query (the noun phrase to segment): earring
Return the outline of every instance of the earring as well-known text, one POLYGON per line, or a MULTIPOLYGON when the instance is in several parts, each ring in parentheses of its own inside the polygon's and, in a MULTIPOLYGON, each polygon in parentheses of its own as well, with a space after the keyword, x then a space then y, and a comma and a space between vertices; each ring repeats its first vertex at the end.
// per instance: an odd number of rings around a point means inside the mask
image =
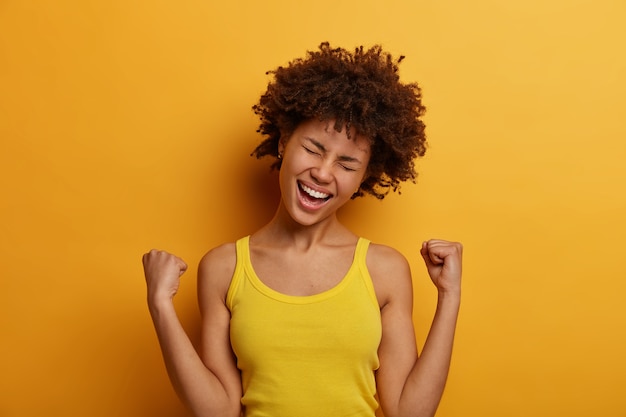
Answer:
POLYGON ((280 153, 278 153, 278 159, 282 159, 282 154, 280 153))

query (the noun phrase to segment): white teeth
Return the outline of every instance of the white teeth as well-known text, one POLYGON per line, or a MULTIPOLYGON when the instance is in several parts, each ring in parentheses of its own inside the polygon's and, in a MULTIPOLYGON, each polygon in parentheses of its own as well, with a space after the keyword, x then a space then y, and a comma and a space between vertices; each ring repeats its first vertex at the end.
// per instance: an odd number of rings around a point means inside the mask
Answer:
POLYGON ((308 187, 303 184, 301 184, 301 186, 302 190, 312 197, 319 199, 323 199, 328 197, 330 195, 329 194, 316 191, 308 187))

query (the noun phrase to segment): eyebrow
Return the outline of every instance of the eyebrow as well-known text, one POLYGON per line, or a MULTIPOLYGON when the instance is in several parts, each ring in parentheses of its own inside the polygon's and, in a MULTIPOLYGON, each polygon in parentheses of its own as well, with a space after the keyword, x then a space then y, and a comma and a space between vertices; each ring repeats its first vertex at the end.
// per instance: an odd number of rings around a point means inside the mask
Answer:
MULTIPOLYGON (((324 153, 328 152, 327 151, 327 150, 323 144, 310 137, 305 137, 303 138, 312 144, 320 151, 324 153)), ((361 164, 361 161, 357 158, 350 156, 345 155, 341 155, 338 159, 343 162, 352 162, 361 164)))

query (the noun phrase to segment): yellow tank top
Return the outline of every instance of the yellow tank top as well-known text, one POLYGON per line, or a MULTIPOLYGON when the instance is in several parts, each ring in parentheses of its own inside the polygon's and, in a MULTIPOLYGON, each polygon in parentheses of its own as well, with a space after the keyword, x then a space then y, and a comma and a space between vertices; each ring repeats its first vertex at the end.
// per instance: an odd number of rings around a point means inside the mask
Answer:
POLYGON ((245 417, 373 417, 378 406, 375 396, 375 371, 379 365, 377 353, 382 331, 380 312, 373 286, 365 261, 369 241, 362 238, 358 239, 352 264, 342 281, 330 290, 310 296, 291 296, 280 293, 263 284, 254 271, 250 261, 249 236, 236 242, 237 264, 227 296, 227 305, 231 313, 230 332, 231 342, 242 377, 243 391, 242 403, 245 417))

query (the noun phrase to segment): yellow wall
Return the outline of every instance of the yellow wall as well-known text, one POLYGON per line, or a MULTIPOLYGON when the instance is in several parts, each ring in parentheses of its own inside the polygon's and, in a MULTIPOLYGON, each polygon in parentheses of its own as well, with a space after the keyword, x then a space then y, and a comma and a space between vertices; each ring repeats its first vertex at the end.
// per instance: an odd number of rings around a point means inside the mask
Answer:
POLYGON ((562 416, 624 416, 626 376, 626 243, 626 53, 626 3, 620 0, 436 1, 231 1, 143 2, 80 0, 48 1, 0 1, 0 266, 0 415, 4 417, 55 415, 100 417, 185 416, 169 385, 146 308, 140 255, 153 246, 177 252, 192 265, 177 301, 185 325, 196 338, 195 266, 206 249, 250 232, 271 216, 277 195, 266 165, 247 156, 257 142, 256 121, 250 109, 268 81, 264 73, 326 40, 348 47, 381 43, 392 52, 406 54, 401 77, 422 84, 428 111, 429 153, 419 164, 420 181, 381 203, 368 198, 354 203, 341 214, 358 233, 400 248, 412 261, 416 285, 416 327, 422 344, 436 296, 423 270, 417 248, 423 239, 437 237, 462 240, 466 247, 464 299, 450 380, 438 417, 562 416))

